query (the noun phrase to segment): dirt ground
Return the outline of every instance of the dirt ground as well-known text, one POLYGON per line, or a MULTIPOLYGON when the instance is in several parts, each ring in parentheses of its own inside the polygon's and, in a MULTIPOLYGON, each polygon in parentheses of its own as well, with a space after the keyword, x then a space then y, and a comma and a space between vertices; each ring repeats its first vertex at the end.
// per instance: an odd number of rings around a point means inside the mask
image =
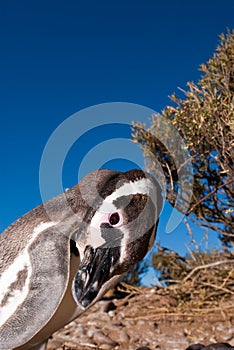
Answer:
POLYGON ((112 349, 127 350, 147 349, 154 350, 184 350, 190 345, 196 343, 201 343, 207 345, 211 343, 222 342, 228 343, 234 347, 234 298, 221 302, 217 305, 210 308, 194 310, 187 309, 183 309, 183 312, 178 311, 176 299, 169 295, 159 295, 157 288, 146 288, 144 287, 135 293, 133 292, 121 298, 107 299, 99 302, 83 315, 68 325, 63 329, 54 334, 48 345, 48 350, 56 349, 61 350, 86 350, 99 349, 108 350, 112 349))

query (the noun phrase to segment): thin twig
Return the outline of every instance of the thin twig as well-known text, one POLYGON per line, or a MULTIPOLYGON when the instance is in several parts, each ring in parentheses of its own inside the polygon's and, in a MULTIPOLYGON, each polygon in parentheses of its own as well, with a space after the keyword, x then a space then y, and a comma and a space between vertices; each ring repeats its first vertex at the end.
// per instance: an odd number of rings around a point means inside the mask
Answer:
POLYGON ((224 280, 221 286, 222 287, 224 287, 231 276, 234 271, 234 267, 229 273, 228 275, 224 280))
POLYGON ((216 266, 224 264, 231 264, 229 263, 233 264, 233 260, 224 260, 222 261, 218 261, 211 263, 195 267, 183 280, 182 283, 186 282, 195 272, 200 270, 216 266))
POLYGON ((210 283, 206 282, 201 282, 202 285, 208 286, 213 288, 216 289, 224 291, 226 293, 234 295, 234 292, 233 292, 230 290, 226 288, 224 288, 220 286, 210 283))
MULTIPOLYGON (((125 320, 136 320, 147 319, 156 318, 164 316, 170 317, 170 316, 174 317, 175 316, 188 316, 190 317, 199 316, 202 314, 207 314, 211 312, 217 311, 221 311, 221 309, 220 307, 215 307, 217 308, 201 309, 194 309, 190 310, 193 312, 182 312, 184 311, 178 312, 164 312, 151 314, 134 317, 125 317, 125 320), (196 313, 197 311, 197 315, 196 313)), ((234 307, 232 304, 230 307, 230 305, 226 307, 221 308, 223 309, 230 309, 234 308, 234 307)))
POLYGON ((229 185, 234 182, 233 178, 232 180, 228 181, 227 183, 223 183, 223 184, 219 186, 215 189, 209 193, 204 197, 198 201, 191 207, 187 213, 187 215, 189 215, 193 212, 194 208, 198 206, 203 202, 208 199, 208 198, 214 194, 220 189, 224 187, 229 185))

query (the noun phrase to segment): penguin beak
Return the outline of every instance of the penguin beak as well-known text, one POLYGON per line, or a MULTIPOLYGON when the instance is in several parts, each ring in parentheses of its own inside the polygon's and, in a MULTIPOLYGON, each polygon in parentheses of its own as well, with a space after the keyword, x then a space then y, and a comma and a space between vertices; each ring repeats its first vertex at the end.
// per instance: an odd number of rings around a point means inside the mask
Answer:
POLYGON ((86 246, 83 259, 82 260, 76 275, 73 281, 73 296, 76 301, 78 305, 82 305, 86 309, 95 300, 99 293, 103 285, 110 279, 112 258, 116 248, 105 248, 99 247, 95 249, 90 246, 86 246))

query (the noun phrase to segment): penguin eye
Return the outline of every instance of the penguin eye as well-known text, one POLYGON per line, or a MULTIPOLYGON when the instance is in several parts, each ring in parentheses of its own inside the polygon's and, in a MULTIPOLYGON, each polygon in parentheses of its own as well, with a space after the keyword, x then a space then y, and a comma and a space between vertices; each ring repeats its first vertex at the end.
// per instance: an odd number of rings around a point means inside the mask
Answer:
POLYGON ((112 226, 117 226, 117 225, 119 226, 122 222, 122 218, 120 213, 119 212, 115 212, 111 214, 110 213, 108 220, 109 220, 109 224, 112 226))

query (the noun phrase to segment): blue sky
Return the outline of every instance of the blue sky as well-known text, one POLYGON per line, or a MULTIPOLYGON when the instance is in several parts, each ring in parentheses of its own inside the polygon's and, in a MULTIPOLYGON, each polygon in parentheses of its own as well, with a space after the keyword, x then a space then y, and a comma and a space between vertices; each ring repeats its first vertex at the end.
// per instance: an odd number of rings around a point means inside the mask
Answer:
MULTIPOLYGON (((143 105, 159 112, 170 102, 167 96, 177 91, 177 87, 185 88, 186 81, 197 81, 200 75, 197 68, 210 57, 218 44, 219 34, 234 26, 234 0, 207 0, 185 1, 127 0, 109 1, 49 0, 21 1, 13 0, 0 3, 0 116, 1 120, 0 137, 1 166, 0 179, 1 200, 0 205, 0 232, 24 213, 41 203, 39 184, 39 165, 44 147, 51 134, 66 118, 84 108, 101 103, 120 101, 143 105)), ((181 235, 181 230, 166 236, 163 231, 167 218, 164 214, 160 227, 159 238, 161 242, 182 252, 186 235, 181 235)), ((66 161, 67 167, 64 187, 74 185, 77 178, 77 169, 80 155, 79 149, 73 148, 66 161)), ((127 165, 123 162, 119 161, 114 164, 122 170, 127 165)), ((90 139, 85 139, 83 147, 88 150, 90 139)), ((101 130, 101 135, 110 132, 101 130)))

